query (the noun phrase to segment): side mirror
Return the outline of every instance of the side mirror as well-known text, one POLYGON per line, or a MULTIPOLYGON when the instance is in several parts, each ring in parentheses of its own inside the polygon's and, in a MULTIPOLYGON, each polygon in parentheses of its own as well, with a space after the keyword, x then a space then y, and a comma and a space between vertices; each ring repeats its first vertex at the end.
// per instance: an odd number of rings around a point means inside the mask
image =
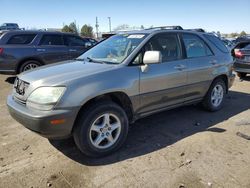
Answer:
POLYGON ((162 61, 162 56, 160 51, 146 51, 143 58, 143 63, 146 64, 154 64, 161 63, 162 61))
POLYGON ((85 48, 89 48, 93 45, 89 42, 86 42, 85 44, 85 48))

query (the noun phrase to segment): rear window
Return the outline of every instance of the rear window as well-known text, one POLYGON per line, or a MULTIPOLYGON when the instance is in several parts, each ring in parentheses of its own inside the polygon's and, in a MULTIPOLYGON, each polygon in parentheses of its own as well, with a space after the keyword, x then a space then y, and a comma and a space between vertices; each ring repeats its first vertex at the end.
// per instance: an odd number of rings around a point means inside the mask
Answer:
POLYGON ((212 43, 221 51, 225 53, 228 53, 229 52, 227 48, 221 40, 217 37, 213 35, 204 35, 204 37, 210 41, 212 43))
POLYGON ((35 38, 36 34, 23 34, 21 35, 15 35, 10 38, 7 43, 8 44, 30 44, 33 40, 35 38))
POLYGON ((64 45, 64 44, 63 40, 62 35, 59 35, 53 34, 51 35, 44 35, 41 40, 40 45, 64 45))

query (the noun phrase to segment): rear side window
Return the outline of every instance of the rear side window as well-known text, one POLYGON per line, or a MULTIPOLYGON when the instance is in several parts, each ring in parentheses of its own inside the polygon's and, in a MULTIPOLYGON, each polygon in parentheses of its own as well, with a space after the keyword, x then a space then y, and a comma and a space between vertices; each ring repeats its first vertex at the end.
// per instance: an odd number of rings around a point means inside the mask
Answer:
POLYGON ((186 51, 187 57, 188 58, 202 57, 209 56, 213 55, 213 54, 209 48, 206 44, 202 39, 195 35, 189 34, 183 34, 183 39, 186 51))
POLYGON ((204 37, 210 41, 212 43, 221 51, 225 53, 228 53, 229 52, 227 48, 221 40, 217 37, 213 35, 204 35, 204 37))
POLYGON ((8 44, 30 44, 33 40, 35 38, 36 34, 23 34, 21 35, 15 35, 10 38, 7 43, 8 44))
POLYGON ((40 45, 64 45, 63 42, 63 40, 62 35, 58 35, 54 34, 55 35, 44 35, 41 40, 40 43, 40 45))
POLYGON ((159 34, 155 36, 145 45, 145 51, 160 51, 162 55, 162 61, 164 62, 171 61, 179 59, 181 59, 181 50, 179 40, 176 34, 159 34))
POLYGON ((85 46, 85 42, 86 44, 85 40, 80 38, 81 37, 71 36, 67 36, 66 34, 65 39, 65 44, 68 46, 85 46))

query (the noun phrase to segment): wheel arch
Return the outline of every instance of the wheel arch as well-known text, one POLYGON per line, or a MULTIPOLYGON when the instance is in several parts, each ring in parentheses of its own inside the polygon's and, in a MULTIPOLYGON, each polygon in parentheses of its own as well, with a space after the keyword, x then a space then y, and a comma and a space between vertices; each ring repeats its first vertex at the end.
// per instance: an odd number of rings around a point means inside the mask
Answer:
POLYGON ((229 88, 228 84, 229 80, 228 82, 228 76, 225 74, 221 74, 223 75, 219 75, 213 79, 212 83, 214 83, 214 81, 219 79, 223 80, 226 86, 226 92, 228 93, 229 88))
POLYGON ((78 118, 80 114, 87 110, 89 106, 93 105, 95 103, 103 101, 111 101, 117 104, 122 108, 123 108, 128 118, 129 122, 133 122, 134 118, 134 114, 133 107, 132 103, 129 97, 126 93, 122 92, 118 91, 120 92, 115 92, 107 93, 100 95, 90 99, 85 103, 83 104, 78 112, 75 122, 78 118))
POLYGON ((32 61, 31 60, 39 62, 41 65, 45 65, 45 64, 40 58, 34 57, 26 57, 28 58, 24 58, 19 61, 16 67, 16 73, 19 74, 20 72, 20 70, 19 70, 22 64, 28 61, 32 61))

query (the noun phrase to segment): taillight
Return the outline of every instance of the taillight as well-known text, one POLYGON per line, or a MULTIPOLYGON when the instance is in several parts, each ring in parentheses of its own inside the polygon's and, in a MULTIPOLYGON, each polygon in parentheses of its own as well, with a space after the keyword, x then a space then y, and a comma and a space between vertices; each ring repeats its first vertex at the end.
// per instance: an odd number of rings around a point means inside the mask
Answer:
POLYGON ((0 48, 0 54, 2 54, 4 49, 2 48, 0 48))
POLYGON ((235 57, 238 58, 243 58, 244 56, 244 54, 240 51, 235 51, 235 57))

